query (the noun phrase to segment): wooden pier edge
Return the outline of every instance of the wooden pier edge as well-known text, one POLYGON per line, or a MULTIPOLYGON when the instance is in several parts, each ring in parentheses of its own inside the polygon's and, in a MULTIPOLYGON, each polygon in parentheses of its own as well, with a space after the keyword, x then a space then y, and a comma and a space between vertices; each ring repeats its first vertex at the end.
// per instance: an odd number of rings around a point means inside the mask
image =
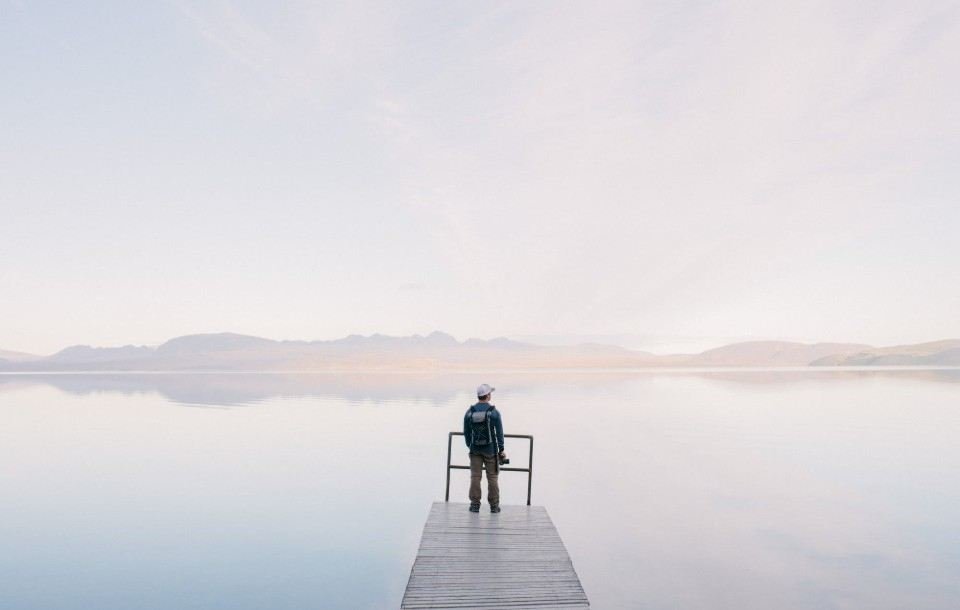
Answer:
POLYGON ((431 508, 401 604, 402 610, 546 610, 551 609, 574 610, 589 608, 589 603, 568 553, 545 508, 541 506, 503 506, 500 514, 491 514, 485 505, 478 514, 469 512, 467 503, 435 502, 431 508))

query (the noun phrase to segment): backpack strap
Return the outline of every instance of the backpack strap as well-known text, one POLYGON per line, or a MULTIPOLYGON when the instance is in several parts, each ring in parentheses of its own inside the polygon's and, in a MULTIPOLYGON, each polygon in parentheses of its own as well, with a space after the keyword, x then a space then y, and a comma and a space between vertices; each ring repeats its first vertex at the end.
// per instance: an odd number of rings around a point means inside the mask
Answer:
POLYGON ((492 421, 492 412, 495 412, 495 407, 491 405, 485 410, 485 421, 487 425, 487 433, 491 444, 493 444, 495 456, 499 451, 495 427, 492 421))
POLYGON ((473 438, 473 427, 472 416, 474 412, 474 405, 470 405, 467 412, 467 416, 470 422, 469 428, 470 432, 470 442, 469 444, 472 452, 473 438))

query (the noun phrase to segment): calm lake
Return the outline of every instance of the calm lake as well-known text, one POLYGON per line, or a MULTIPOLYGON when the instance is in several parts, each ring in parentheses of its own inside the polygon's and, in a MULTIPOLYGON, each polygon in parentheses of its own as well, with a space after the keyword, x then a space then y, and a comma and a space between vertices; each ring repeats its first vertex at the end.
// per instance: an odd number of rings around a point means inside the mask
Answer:
MULTIPOLYGON (((837 371, 831 370, 443 375, 118 374, 114 375, 0 375, 0 606, 6 610, 263 609, 381 609, 398 608, 431 501, 443 500, 447 431, 457 430, 478 382, 491 383, 508 432, 536 435, 533 502, 548 507, 595 609, 956 609, 960 600, 960 370, 837 371)), ((526 480, 522 473, 502 474, 504 503, 524 503, 526 480)), ((454 471, 451 499, 466 501, 467 472, 454 471)), ((507 449, 517 466, 526 462, 526 444, 508 439, 507 449)), ((454 456, 466 464, 465 450, 458 437, 454 456)))

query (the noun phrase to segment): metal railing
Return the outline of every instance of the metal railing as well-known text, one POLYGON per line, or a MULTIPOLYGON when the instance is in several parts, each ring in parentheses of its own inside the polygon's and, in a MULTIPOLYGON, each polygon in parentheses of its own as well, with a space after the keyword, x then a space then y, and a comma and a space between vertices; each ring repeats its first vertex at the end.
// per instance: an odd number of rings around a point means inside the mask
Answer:
MULTIPOLYGON (((528 472, 527 495, 526 505, 531 505, 531 496, 533 461, 533 447, 534 437, 531 435, 504 434, 504 438, 521 438, 529 440, 529 450, 528 467, 524 468, 500 466, 499 471, 528 472)), ((448 436, 447 459, 446 481, 445 502, 449 502, 450 484, 450 471, 453 469, 470 469, 470 465, 465 465, 451 464, 452 446, 452 438, 455 436, 464 436, 464 432, 449 432, 448 436)))

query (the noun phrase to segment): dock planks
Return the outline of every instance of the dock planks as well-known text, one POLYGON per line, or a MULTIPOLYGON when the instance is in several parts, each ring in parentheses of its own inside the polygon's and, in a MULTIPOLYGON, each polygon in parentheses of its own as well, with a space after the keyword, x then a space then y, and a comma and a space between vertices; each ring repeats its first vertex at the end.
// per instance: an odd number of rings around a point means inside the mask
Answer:
POLYGON ((565 547, 545 508, 538 506, 503 506, 500 514, 491 514, 485 505, 479 513, 469 513, 467 504, 436 502, 431 508, 401 606, 404 610, 425 609, 541 610, 550 609, 574 610, 589 608, 589 603, 565 547))

